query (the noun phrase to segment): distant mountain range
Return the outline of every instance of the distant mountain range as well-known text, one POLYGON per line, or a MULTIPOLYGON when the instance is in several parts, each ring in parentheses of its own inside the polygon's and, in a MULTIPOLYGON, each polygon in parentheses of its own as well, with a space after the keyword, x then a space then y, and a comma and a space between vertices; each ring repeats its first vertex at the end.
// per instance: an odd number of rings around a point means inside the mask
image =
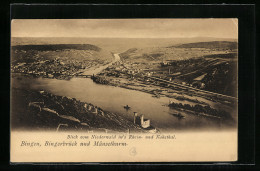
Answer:
POLYGON ((237 42, 223 41, 214 41, 210 42, 200 42, 184 44, 176 46, 172 46, 170 47, 186 48, 199 48, 216 49, 236 49, 238 48, 238 44, 237 42))
POLYGON ((12 46, 12 50, 23 50, 28 51, 28 50, 45 51, 49 51, 64 50, 68 49, 81 50, 90 50, 99 51, 102 49, 94 45, 88 44, 49 44, 47 45, 20 45, 12 46))
POLYGON ((169 46, 156 47, 136 48, 131 48, 122 53, 120 53, 120 55, 124 60, 128 60, 134 62, 142 62, 170 60, 181 60, 199 57, 206 56, 214 57, 216 54, 218 58, 219 56, 217 55, 221 55, 225 58, 235 58, 234 56, 237 56, 238 43, 235 41, 210 41, 208 42, 185 43, 181 44, 172 44, 169 46), (230 52, 235 54, 232 56, 229 56, 230 52), (224 54, 226 55, 224 57, 223 54, 224 54))
POLYGON ((200 42, 220 41, 224 41, 237 42, 237 39, 224 38, 204 37, 182 38, 98 38, 78 37, 12 37, 11 40, 11 44, 12 46, 19 45, 39 45, 62 44, 89 44, 97 46, 103 49, 105 49, 111 52, 117 53, 121 53, 124 52, 129 49, 134 48, 143 49, 141 48, 160 47, 165 47, 176 46, 184 44, 200 42))

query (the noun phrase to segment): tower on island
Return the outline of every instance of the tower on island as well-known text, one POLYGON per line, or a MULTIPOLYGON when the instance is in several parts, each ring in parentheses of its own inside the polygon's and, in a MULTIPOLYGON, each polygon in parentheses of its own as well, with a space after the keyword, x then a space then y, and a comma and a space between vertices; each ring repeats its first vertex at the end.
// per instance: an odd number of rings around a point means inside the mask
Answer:
POLYGON ((149 119, 145 119, 143 114, 142 113, 139 117, 137 112, 134 112, 134 124, 137 124, 144 128, 146 128, 150 127, 150 120, 149 119))

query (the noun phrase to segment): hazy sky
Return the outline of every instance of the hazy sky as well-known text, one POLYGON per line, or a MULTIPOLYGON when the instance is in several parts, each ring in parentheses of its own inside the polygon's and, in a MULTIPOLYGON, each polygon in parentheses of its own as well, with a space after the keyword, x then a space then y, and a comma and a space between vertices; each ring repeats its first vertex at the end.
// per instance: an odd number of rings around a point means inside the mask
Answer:
POLYGON ((113 37, 140 38, 162 38, 203 37, 235 38, 238 38, 238 19, 20 19, 16 19, 11 21, 11 33, 12 37, 109 37, 109 38, 113 37))

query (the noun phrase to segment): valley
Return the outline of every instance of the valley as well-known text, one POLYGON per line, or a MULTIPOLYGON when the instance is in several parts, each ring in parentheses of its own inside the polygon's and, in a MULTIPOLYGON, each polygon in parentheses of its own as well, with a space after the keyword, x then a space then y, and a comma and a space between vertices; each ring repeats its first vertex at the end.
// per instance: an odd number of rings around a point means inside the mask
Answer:
MULTIPOLYGON (((173 129, 210 128, 216 129, 225 128, 234 128, 237 123, 237 81, 238 49, 236 40, 221 40, 210 38, 200 38, 206 42, 199 41, 194 38, 178 40, 169 39, 76 39, 34 39, 13 38, 11 66, 12 87, 24 89, 29 86, 34 91, 42 90, 64 97, 69 96, 79 100, 96 105, 109 112, 125 119, 132 125, 132 112, 136 111, 145 114, 151 121, 152 125, 162 131, 168 131, 173 129), (169 114, 177 112, 186 117, 182 122, 169 114), (152 111, 149 108, 149 101, 155 103, 156 110, 152 111), (128 112, 122 106, 128 104, 132 107, 128 112), (144 96, 149 100, 145 102, 140 101, 140 96, 144 96), (122 92, 117 100, 117 91, 122 92), (99 94, 96 89, 104 93, 99 94), (88 77, 92 75, 92 80, 88 77), (163 115, 162 119, 159 115, 163 115)), ((115 127, 104 126, 115 131, 120 131, 115 127)), ((135 128, 139 126, 135 124, 130 127, 135 128)), ((81 118, 84 112, 76 117, 81 118)))

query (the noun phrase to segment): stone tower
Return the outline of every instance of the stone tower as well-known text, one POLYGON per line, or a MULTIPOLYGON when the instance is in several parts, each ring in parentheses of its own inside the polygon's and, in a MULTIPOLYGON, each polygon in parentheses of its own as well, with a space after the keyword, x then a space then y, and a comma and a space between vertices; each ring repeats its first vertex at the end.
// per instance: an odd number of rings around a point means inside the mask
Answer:
POLYGON ((138 114, 137 112, 134 112, 134 124, 136 124, 136 118, 138 114))
POLYGON ((144 116, 143 113, 140 117, 141 121, 141 125, 143 125, 144 121, 144 116))

